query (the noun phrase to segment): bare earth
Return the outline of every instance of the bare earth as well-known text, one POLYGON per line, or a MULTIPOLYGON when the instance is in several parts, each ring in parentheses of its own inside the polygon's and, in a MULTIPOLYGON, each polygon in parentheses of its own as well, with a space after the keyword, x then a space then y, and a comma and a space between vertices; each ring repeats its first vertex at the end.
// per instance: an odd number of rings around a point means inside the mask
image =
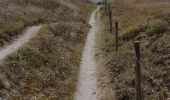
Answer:
POLYGON ((29 42, 29 40, 36 36, 37 32, 38 33, 42 26, 33 26, 28 28, 23 32, 22 36, 21 34, 18 38, 15 39, 17 40, 15 40, 11 43, 10 44, 3 47, 2 48, 1 50, 0 48, 0 62, 6 57, 17 50, 18 48, 22 46, 28 42, 29 42))
POLYGON ((79 81, 76 94, 75 96, 75 100, 97 100, 97 92, 96 79, 96 75, 95 75, 96 70, 95 53, 94 49, 95 45, 95 41, 96 33, 98 29, 98 27, 96 23, 96 15, 97 11, 101 8, 98 7, 97 9, 92 12, 94 13, 92 13, 90 18, 89 23, 91 26, 91 28, 88 34, 85 46, 82 57, 82 61, 81 63, 79 77, 79 81))

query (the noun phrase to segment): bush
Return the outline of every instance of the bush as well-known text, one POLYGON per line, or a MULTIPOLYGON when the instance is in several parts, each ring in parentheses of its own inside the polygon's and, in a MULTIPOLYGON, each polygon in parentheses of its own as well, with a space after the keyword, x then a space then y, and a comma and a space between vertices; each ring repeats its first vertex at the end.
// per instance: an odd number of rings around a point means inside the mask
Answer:
POLYGON ((149 23, 149 27, 147 28, 146 33, 150 36, 155 35, 153 34, 157 35, 163 33, 168 29, 167 24, 165 21, 161 20, 155 20, 157 21, 153 21, 149 23))
POLYGON ((140 32, 144 32, 146 30, 147 26, 144 24, 140 24, 142 25, 138 25, 132 26, 128 28, 120 34, 122 35, 121 38, 123 40, 127 40, 128 42, 131 38, 132 39, 137 36, 140 32))

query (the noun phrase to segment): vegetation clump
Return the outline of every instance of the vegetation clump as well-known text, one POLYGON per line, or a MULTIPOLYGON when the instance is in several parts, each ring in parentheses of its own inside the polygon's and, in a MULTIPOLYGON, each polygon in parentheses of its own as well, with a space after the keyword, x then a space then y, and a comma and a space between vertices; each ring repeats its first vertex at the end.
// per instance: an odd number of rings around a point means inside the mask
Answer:
POLYGON ((149 23, 150 24, 146 31, 146 35, 147 34, 151 36, 155 34, 157 35, 158 33, 158 35, 167 31, 168 29, 168 25, 165 21, 159 20, 154 21, 149 23))

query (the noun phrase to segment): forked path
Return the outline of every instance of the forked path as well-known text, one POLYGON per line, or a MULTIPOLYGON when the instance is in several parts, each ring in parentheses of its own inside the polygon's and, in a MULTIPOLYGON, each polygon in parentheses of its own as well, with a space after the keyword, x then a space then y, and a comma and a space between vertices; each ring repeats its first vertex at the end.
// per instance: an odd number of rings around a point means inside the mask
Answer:
POLYGON ((95 53, 94 49, 95 45, 95 36, 97 35, 95 35, 98 29, 98 26, 96 20, 96 15, 97 11, 101 8, 99 6, 97 9, 92 12, 94 13, 92 13, 90 18, 89 23, 91 26, 91 28, 89 32, 88 33, 87 39, 85 45, 81 61, 79 77, 79 80, 76 94, 75 96, 75 100, 97 100, 97 93, 96 78, 95 74, 96 68, 95 57, 95 53))
POLYGON ((34 26, 30 27, 25 30, 22 35, 21 35, 8 45, 5 46, 0 49, 0 62, 7 56, 14 52, 23 45, 27 43, 28 41, 29 43, 29 40, 36 36, 37 32, 38 33, 42 26, 34 26))

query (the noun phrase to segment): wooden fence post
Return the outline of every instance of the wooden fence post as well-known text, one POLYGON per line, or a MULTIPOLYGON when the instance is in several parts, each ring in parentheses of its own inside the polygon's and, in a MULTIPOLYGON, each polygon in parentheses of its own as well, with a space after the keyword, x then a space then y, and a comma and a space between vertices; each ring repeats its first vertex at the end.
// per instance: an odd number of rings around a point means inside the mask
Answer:
POLYGON ((108 14, 107 5, 107 0, 104 1, 105 5, 105 9, 106 17, 108 15, 107 12, 108 14))
POLYGON ((111 9, 110 4, 111 3, 107 3, 108 7, 107 11, 109 15, 111 9))
POLYGON ((119 40, 118 31, 118 22, 116 20, 115 25, 115 40, 116 44, 115 42, 116 46, 115 45, 116 49, 116 52, 118 52, 118 43, 119 45, 118 40, 119 42, 118 38, 119 40))
POLYGON ((134 43, 135 53, 135 57, 136 61, 135 59, 136 65, 135 71, 136 77, 135 81, 136 95, 136 100, 141 100, 141 73, 140 69, 141 71, 140 58, 140 42, 139 41, 135 41, 134 43))
POLYGON ((109 13, 109 19, 110 29, 110 33, 112 33, 112 10, 110 10, 109 13))

